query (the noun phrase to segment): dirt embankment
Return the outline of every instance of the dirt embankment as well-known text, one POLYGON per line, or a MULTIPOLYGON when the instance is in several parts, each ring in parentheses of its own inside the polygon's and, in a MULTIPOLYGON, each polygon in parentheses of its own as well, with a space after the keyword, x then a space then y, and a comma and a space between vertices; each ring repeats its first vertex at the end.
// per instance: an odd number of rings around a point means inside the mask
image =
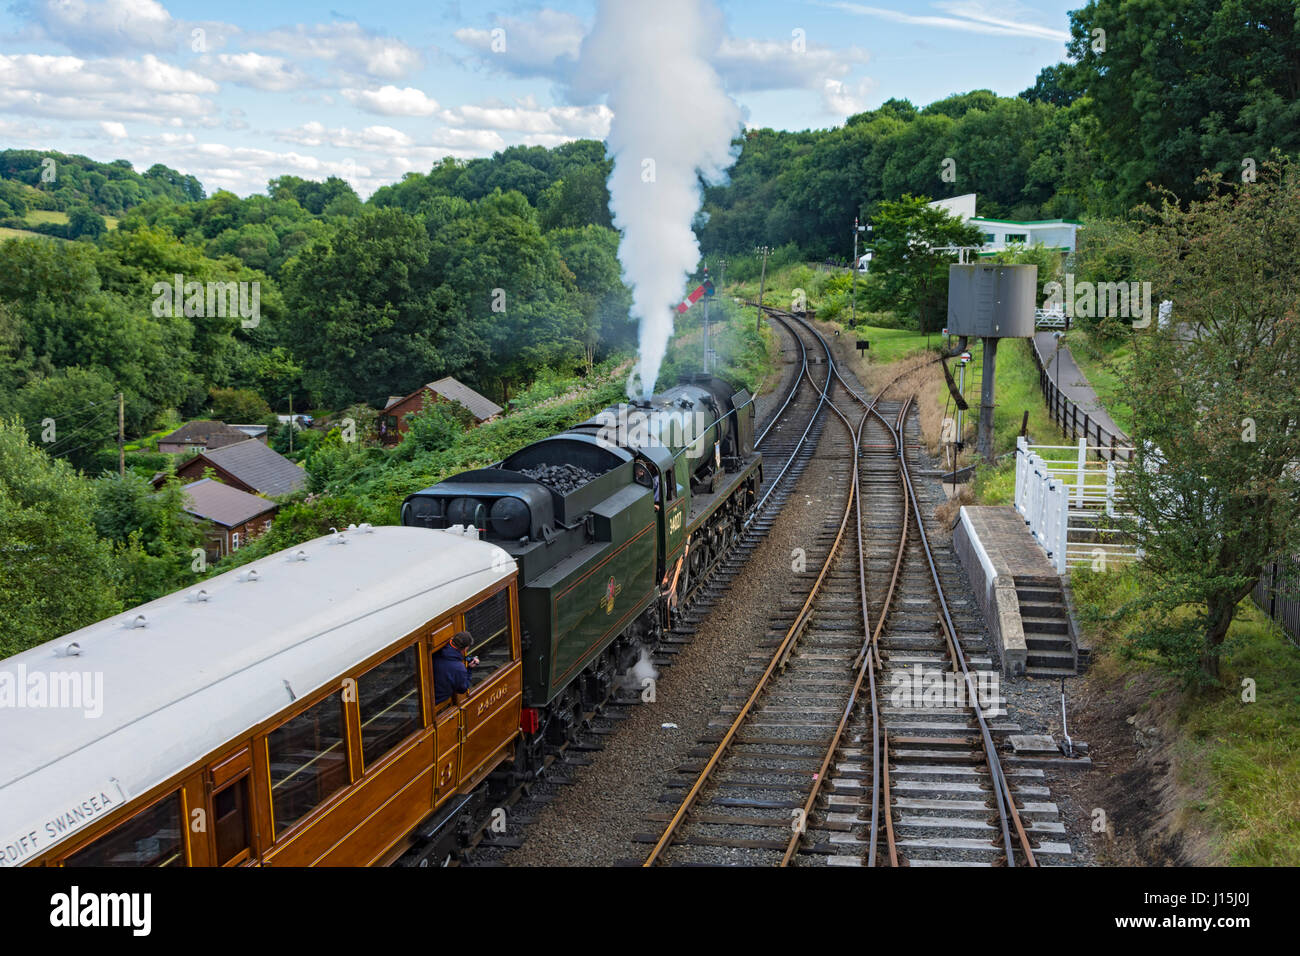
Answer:
POLYGON ((1074 775, 1061 774, 1059 785, 1068 788, 1079 806, 1091 808, 1094 829, 1104 821, 1105 831, 1090 833, 1094 854, 1101 865, 1156 866, 1209 866, 1225 862, 1216 858, 1211 831, 1197 809, 1203 806, 1204 782, 1194 778, 1184 757, 1178 726, 1178 692, 1167 676, 1155 673, 1127 674, 1103 657, 1073 689, 1069 704, 1071 736, 1087 741, 1094 766, 1090 773, 1074 775))

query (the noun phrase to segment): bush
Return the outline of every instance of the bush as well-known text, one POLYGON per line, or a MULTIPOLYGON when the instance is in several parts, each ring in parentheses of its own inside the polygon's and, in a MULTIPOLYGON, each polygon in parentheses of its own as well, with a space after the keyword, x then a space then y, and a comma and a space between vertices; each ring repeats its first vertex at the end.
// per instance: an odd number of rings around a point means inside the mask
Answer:
POLYGON ((209 391, 211 414, 214 419, 228 423, 237 423, 242 424, 259 422, 271 413, 270 407, 262 397, 252 390, 231 388, 215 388, 209 391))
POLYGON ((468 409, 456 402, 436 401, 426 391, 421 411, 407 416, 408 429, 402 442, 402 450, 408 456, 423 453, 443 451, 453 443, 458 436, 474 426, 475 421, 468 409))

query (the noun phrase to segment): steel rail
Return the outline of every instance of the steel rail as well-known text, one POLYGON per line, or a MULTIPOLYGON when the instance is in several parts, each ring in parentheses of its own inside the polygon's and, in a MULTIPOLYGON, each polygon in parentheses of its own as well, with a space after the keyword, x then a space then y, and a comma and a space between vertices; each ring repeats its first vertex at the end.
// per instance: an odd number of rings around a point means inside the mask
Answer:
POLYGON ((801 366, 782 404, 762 432, 755 440, 754 445, 756 449, 762 443, 775 425, 779 423, 798 390, 801 383, 808 372, 807 349, 802 339, 789 324, 783 318, 777 317, 792 335, 799 347, 800 353, 801 366))
MULTIPOLYGON (((866 582, 866 554, 862 523, 860 477, 861 440, 863 424, 871 414, 879 415, 875 405, 899 376, 882 387, 869 402, 849 386, 836 365, 831 372, 850 395, 864 407, 863 418, 855 436, 853 483, 855 493, 854 510, 857 532, 859 593, 863 622, 864 644, 854 664, 855 679, 839 721, 831 737, 802 809, 804 823, 810 818, 832 762, 855 710, 865 676, 867 680, 872 717, 873 753, 871 834, 869 844, 869 865, 875 865, 880 795, 880 764, 881 748, 878 700, 874 668, 871 664, 870 640, 871 628, 866 582)), ((796 829, 788 841, 780 865, 788 866, 806 835, 806 829, 796 829)), ((802 320, 797 319, 824 343, 819 331, 802 320)), ((897 863, 891 840, 891 862, 897 863)), ((883 617, 877 624, 877 634, 883 622, 883 617)), ((900 542, 899 563, 904 545, 900 542)), ((884 614, 888 610, 887 598, 884 614)))
MULTIPOLYGON (((868 416, 864 414, 856 429, 840 409, 832 403, 828 406, 843 423, 854 440, 853 475, 839 530, 820 571, 805 601, 750 694, 670 819, 643 863, 645 867, 654 866, 670 845, 710 778, 773 676, 784 664, 810 616, 812 606, 837 556, 850 515, 854 514, 854 504, 856 500, 858 459, 857 443, 868 416)), ((826 350, 828 367, 826 380, 818 406, 818 412, 825 402, 835 375, 835 362, 828 344, 815 330, 810 329, 826 350)))
MULTIPOLYGON (((1028 866, 1036 867, 1036 861, 993 741, 951 615, 929 543, 906 457, 903 427, 914 398, 910 397, 905 403, 896 424, 891 426, 873 405, 871 412, 889 428, 894 439, 900 464, 900 474, 904 488, 904 509, 911 502, 922 546, 942 612, 941 623, 955 670, 960 668, 979 727, 986 760, 993 782, 1007 866, 1016 866, 1011 844, 1009 815, 1028 866)), ((841 383, 861 401, 865 401, 840 377, 841 383)), ((888 823, 891 857, 893 852, 892 828, 888 823)), ((874 842, 876 832, 873 826, 872 837, 874 842)), ((882 614, 882 624, 887 608, 882 614)))
POLYGON ((1002 834, 1002 839, 1007 865, 1012 868, 1016 865, 1011 840, 1011 828, 1014 827, 1028 866, 1037 866, 1030 843, 1014 801, 976 691, 976 685, 970 672, 946 598, 929 543, 907 461, 902 421, 895 431, 906 499, 910 500, 923 550, 939 602, 942 615, 941 620, 956 669, 960 668, 966 686, 969 704, 977 720, 987 763, 992 778, 1002 834))
MULTIPOLYGON (((828 366, 828 373, 819 396, 817 405, 814 409, 806 427, 798 440, 785 464, 762 497, 755 505, 744 522, 744 526, 748 527, 762 511, 765 504, 781 483, 782 479, 796 461, 798 453, 817 422, 823 407, 827 403, 835 366, 829 347, 819 335, 818 337, 826 351, 828 366)), ((807 364, 805 351, 805 359, 802 372, 815 389, 818 385, 813 379, 807 364)))
MULTIPOLYGON (((882 725, 879 703, 874 690, 875 673, 882 669, 879 651, 879 640, 889 614, 900 577, 909 529, 909 514, 906 493, 902 497, 901 528, 899 542, 889 585, 876 626, 869 639, 868 658, 867 663, 871 671, 873 684, 872 704, 873 738, 877 727, 882 725)), ((873 803, 872 823, 867 866, 874 866, 878 836, 878 822, 876 813, 878 800, 874 785, 874 777, 883 776, 885 819, 888 854, 891 868, 899 866, 896 842, 892 824, 892 804, 888 772, 889 751, 887 730, 883 730, 883 750, 879 774, 873 772, 873 803)), ((905 421, 911 401, 909 396, 900 410, 897 421, 901 423, 905 421)))

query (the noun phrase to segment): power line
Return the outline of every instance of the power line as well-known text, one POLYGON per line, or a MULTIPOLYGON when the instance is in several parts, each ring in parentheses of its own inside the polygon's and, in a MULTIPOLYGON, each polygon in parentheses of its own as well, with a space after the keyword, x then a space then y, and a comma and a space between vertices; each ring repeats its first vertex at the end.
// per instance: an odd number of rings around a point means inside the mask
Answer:
POLYGON ((115 436, 116 431, 104 436, 90 440, 74 448, 63 450, 53 455, 52 457, 63 457, 74 453, 90 446, 102 444, 115 436))
MULTIPOLYGON (((48 444, 45 450, 52 455, 56 454, 54 450, 55 447, 75 437, 100 421, 113 409, 110 407, 104 409, 96 416, 80 424, 68 434, 48 444)), ((58 454, 62 454, 61 450, 58 454)))
POLYGON ((81 414, 93 409, 105 407, 100 403, 91 402, 81 408, 66 412, 61 415, 52 417, 46 417, 36 421, 26 423, 22 423, 24 428, 30 428, 34 427, 38 424, 44 425, 46 421, 55 421, 75 415, 81 414))

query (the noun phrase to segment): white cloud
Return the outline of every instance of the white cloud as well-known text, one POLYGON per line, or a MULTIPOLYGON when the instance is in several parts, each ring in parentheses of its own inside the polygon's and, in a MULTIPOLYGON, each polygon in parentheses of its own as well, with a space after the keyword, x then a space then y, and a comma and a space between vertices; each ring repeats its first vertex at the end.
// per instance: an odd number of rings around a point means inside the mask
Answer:
MULTIPOLYGON (((811 44, 796 51, 792 39, 779 41, 727 36, 720 39, 713 63, 730 92, 802 90, 820 94, 826 109, 837 114, 856 111, 845 106, 862 106, 866 92, 875 85, 870 79, 852 81, 849 74, 869 61, 868 53, 854 46, 839 49, 811 44)), ((516 77, 546 77, 563 84, 570 83, 587 26, 581 18, 572 14, 543 8, 531 20, 494 16, 492 29, 464 28, 454 34, 482 66, 516 77)), ((535 116, 474 116, 474 108, 464 108, 464 122, 480 121, 498 128, 518 130, 539 137, 554 135, 546 119, 535 116)), ((574 135, 604 137, 608 123, 579 122, 572 129, 574 135)), ((442 114, 449 123, 463 121, 454 112, 442 114)))
POLYGON ((320 60, 346 73, 389 80, 402 79, 422 65, 422 58, 417 50, 400 40, 380 35, 353 23, 298 25, 251 35, 249 39, 261 46, 302 57, 320 60))
POLYGON ((174 126, 192 122, 205 115, 213 108, 211 102, 188 94, 137 96, 116 94, 99 97, 93 100, 75 96, 54 96, 23 90, 0 89, 0 110, 16 114, 48 119, 94 120, 105 115, 111 115, 120 120, 174 126))
POLYGON ((0 138, 11 142, 44 146, 48 146, 51 141, 59 135, 59 131, 53 126, 40 126, 25 121, 15 122, 0 118, 0 138))
POLYGON ((589 106, 568 106, 540 108, 532 100, 525 100, 521 105, 512 107, 501 105, 466 105, 440 110, 438 116, 453 127, 485 128, 500 131, 558 135, 561 141, 576 138, 590 138, 603 139, 608 132, 612 112, 605 105, 589 106))
POLYGON ((850 2, 829 2, 822 5, 857 15, 877 18, 904 24, 934 27, 981 34, 1028 37, 1064 43, 1071 39, 1068 32, 1028 22, 1025 18, 1028 12, 1016 5, 1011 7, 999 6, 997 15, 993 14, 978 0, 952 0, 933 5, 952 16, 918 15, 850 2))
POLYGON ((457 129, 442 127, 432 132, 430 140, 434 147, 445 148, 443 152, 467 156, 488 154, 505 148, 508 142, 495 130, 475 129, 457 129))
POLYGON ((365 90, 346 88, 339 92, 350 103, 368 112, 392 116, 428 116, 434 114, 439 108, 438 103, 420 90, 412 87, 399 88, 391 85, 386 85, 377 89, 365 90))
POLYGON ((389 126, 370 126, 356 132, 347 128, 328 128, 316 121, 310 121, 302 126, 276 132, 276 138, 310 147, 329 146, 339 148, 369 150, 383 150, 413 146, 414 142, 408 134, 389 126))
POLYGON ((206 73, 213 78, 266 91, 277 92, 300 88, 315 82, 294 65, 279 57, 261 55, 255 52, 236 53, 201 57, 200 63, 206 73))
MULTIPOLYGON (((253 147, 234 147, 218 143, 178 142, 173 148, 163 149, 149 138, 135 138, 120 148, 139 170, 159 162, 200 179, 210 194, 219 189, 226 189, 241 195, 264 193, 268 180, 287 173, 317 180, 337 175, 349 182, 364 199, 380 186, 399 181, 408 171, 426 172, 446 155, 466 158, 479 154, 479 150, 461 150, 418 145, 396 151, 388 150, 365 154, 364 158, 325 159, 300 150, 281 152, 253 147)), ((339 132, 322 128, 323 133, 339 132)))
POLYGON ((220 88, 211 80, 196 73, 173 66, 148 53, 140 60, 110 59, 86 60, 77 57, 28 54, 0 55, 0 109, 35 117, 117 121, 139 121, 160 125, 193 122, 213 111, 213 103, 198 94, 214 93, 220 88))
POLYGON ((86 60, 77 57, 30 54, 0 55, 0 89, 23 89, 39 93, 124 93, 139 90, 182 94, 215 93, 219 88, 215 82, 197 73, 173 66, 148 53, 141 60, 109 59, 86 60))
POLYGON ((123 123, 115 121, 100 121, 99 127, 104 134, 115 140, 125 139, 127 135, 125 127, 123 123))
POLYGON ((876 81, 869 78, 855 82, 847 82, 831 78, 825 78, 822 93, 826 109, 832 113, 847 116, 864 111, 867 107, 868 96, 879 86, 876 81))
POLYGON ((153 0, 104 0, 97 2, 82 0, 29 0, 13 6, 15 13, 30 22, 40 37, 56 41, 76 52, 95 54, 167 50, 176 47, 178 25, 163 6, 153 0))
POLYGON ((501 16, 493 17, 493 27, 487 29, 465 28, 455 31, 455 36, 462 44, 476 53, 484 64, 516 76, 542 76, 561 79, 576 61, 582 40, 587 31, 583 20, 574 14, 542 8, 531 21, 501 16))
POLYGON ((869 57, 867 53, 855 47, 840 50, 810 45, 798 51, 788 42, 726 37, 720 45, 715 64, 728 89, 734 92, 789 89, 821 90, 827 78, 842 80, 856 67, 866 63, 869 57))

